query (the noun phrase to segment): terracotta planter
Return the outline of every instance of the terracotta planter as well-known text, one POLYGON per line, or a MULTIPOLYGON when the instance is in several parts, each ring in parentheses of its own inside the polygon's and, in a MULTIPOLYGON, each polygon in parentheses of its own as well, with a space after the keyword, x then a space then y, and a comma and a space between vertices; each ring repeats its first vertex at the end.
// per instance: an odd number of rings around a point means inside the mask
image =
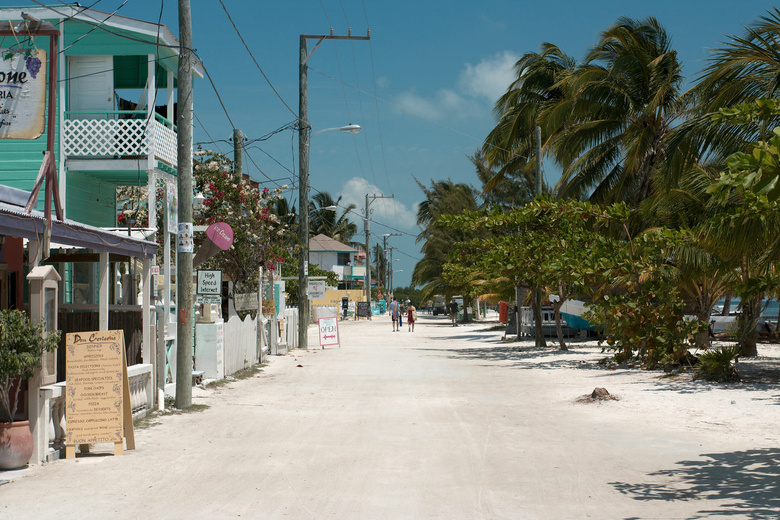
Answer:
POLYGON ((33 452, 33 439, 29 424, 29 421, 17 421, 13 423, 6 423, 0 422, 0 470, 7 470, 20 468, 27 465, 33 452))

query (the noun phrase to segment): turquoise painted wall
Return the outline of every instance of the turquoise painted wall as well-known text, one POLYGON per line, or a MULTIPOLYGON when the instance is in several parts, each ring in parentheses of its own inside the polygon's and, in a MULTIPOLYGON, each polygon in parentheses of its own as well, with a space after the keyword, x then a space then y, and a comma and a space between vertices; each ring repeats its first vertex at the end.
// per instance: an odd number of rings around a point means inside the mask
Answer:
POLYGON ((69 208, 68 217, 83 223, 96 226, 109 227, 115 226, 116 219, 115 202, 115 184, 84 172, 74 171, 69 171, 67 179, 67 207, 69 208))

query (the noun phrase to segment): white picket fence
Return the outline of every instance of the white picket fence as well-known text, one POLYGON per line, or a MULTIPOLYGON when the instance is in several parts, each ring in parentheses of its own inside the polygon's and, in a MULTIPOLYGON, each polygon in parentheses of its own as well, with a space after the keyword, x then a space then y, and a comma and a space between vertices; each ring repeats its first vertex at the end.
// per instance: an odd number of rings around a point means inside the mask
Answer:
MULTIPOLYGON (((257 321, 248 316, 243 321, 237 316, 233 316, 225 323, 224 332, 224 366, 226 375, 233 374, 260 362, 260 351, 258 347, 257 335, 258 331, 257 321)), ((265 348, 265 342, 262 342, 262 347, 265 348)))

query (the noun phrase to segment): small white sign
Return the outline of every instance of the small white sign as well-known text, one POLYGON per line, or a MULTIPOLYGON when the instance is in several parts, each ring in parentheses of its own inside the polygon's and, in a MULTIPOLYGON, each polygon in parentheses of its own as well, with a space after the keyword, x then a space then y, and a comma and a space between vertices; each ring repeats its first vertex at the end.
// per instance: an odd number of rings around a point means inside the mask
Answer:
POLYGON ((178 223, 178 237, 177 244, 178 242, 177 251, 180 253, 194 253, 194 243, 193 224, 191 223, 178 223))
POLYGON ((258 310, 258 297, 257 293, 245 293, 243 294, 234 294, 234 306, 237 311, 252 310, 258 310))
POLYGON ((222 279, 222 270, 197 270, 197 293, 202 294, 221 295, 222 279))
POLYGON ((196 305, 208 304, 221 305, 222 301, 221 296, 211 295, 196 295, 196 305))
POLYGON ((318 322, 319 326, 319 342, 322 347, 330 345, 340 345, 338 326, 338 317, 326 317, 324 318, 319 318, 318 322))
POLYGON ((308 293, 309 299, 314 300, 324 299, 325 297, 326 286, 325 281, 316 281, 308 280, 308 293))

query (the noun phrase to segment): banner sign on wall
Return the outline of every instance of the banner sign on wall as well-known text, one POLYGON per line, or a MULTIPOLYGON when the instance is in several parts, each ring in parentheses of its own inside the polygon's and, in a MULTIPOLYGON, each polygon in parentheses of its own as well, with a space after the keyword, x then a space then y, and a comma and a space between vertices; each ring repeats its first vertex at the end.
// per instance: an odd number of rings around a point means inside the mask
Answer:
POLYGON ((46 87, 46 75, 47 53, 41 50, 20 53, 18 49, 0 49, 0 138, 17 139, 35 139, 42 135, 45 125, 46 87))

